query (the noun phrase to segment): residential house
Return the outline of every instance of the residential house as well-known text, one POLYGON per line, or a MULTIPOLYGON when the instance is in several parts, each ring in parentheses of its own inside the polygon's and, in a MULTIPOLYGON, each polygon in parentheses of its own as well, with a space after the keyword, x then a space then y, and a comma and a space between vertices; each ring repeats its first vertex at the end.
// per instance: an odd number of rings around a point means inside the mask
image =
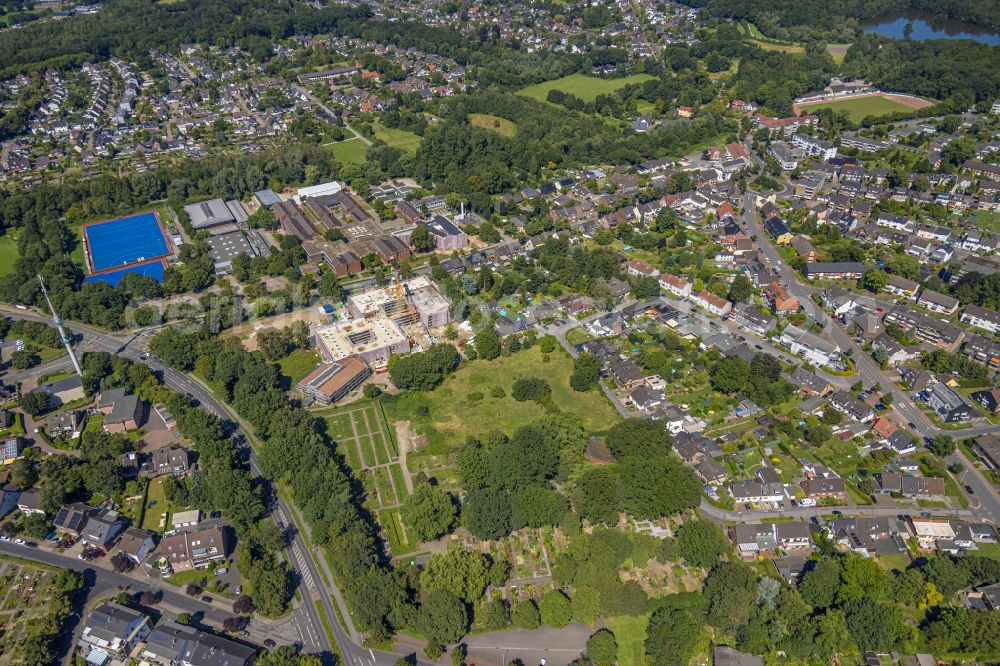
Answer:
POLYGON ((765 482, 758 479, 733 481, 730 487, 730 495, 735 503, 758 503, 783 501, 786 497, 785 489, 782 484, 765 482))
POLYGON ((39 514, 44 515, 45 511, 40 508, 40 489, 36 487, 21 491, 17 500, 17 507, 25 516, 29 516, 33 514, 39 514))
POLYGON ((83 430, 86 420, 86 413, 82 410, 71 410, 60 411, 50 415, 44 419, 43 424, 46 433, 53 437, 65 436, 72 438, 78 435, 83 430))
POLYGON ((812 540, 809 527, 806 523, 798 522, 778 522, 776 523, 736 525, 730 529, 730 535, 739 554, 745 558, 767 557, 772 558, 778 554, 779 550, 788 551, 809 551, 812 547, 812 540))
POLYGON ((869 267, 860 262, 817 262, 803 265, 802 271, 806 278, 811 279, 860 279, 869 268, 869 267))
POLYGON ((738 303, 734 305, 730 315, 730 320, 743 328, 754 332, 761 336, 764 336, 776 327, 776 321, 760 309, 757 305, 746 303, 738 303))
POLYGON ((721 464, 710 458, 706 458, 695 466, 695 470, 697 473, 707 485, 714 486, 720 485, 729 477, 729 472, 721 464))
POLYGON ((196 530, 165 536, 160 542, 160 551, 175 572, 184 571, 206 567, 216 561, 224 559, 228 556, 229 548, 228 528, 221 526, 208 526, 196 530))
POLYGON ((0 519, 4 518, 16 508, 18 509, 21 492, 20 488, 11 484, 8 484, 0 488, 0 519))
POLYGON ((819 254, 809 238, 800 234, 794 236, 790 241, 790 245, 794 250, 798 256, 808 263, 813 263, 819 261, 819 254))
POLYGON ((774 282, 762 290, 761 294, 775 314, 783 314, 792 313, 798 311, 800 305, 797 299, 783 286, 778 282, 774 282))
POLYGON ((97 511, 93 508, 83 503, 75 503, 61 507, 53 522, 56 531, 64 533, 76 538, 80 537, 89 517, 97 511))
POLYGON ((950 315, 957 311, 959 304, 959 300, 953 297, 933 291, 925 288, 920 294, 917 301, 918 305, 933 312, 941 314, 950 315))
POLYGON ((974 452, 987 468, 993 471, 1000 471, 1000 437, 994 434, 990 433, 989 434, 981 435, 974 439, 972 448, 974 452))
POLYGON ((794 236, 789 229, 786 223, 779 217, 774 217, 765 221, 764 226, 765 230, 772 239, 777 243, 781 245, 789 244, 794 236))
POLYGON ((659 283, 661 288, 678 298, 683 299, 690 297, 692 290, 692 285, 686 280, 668 273, 662 273, 659 278, 659 283))
POLYGON ((0 458, 4 465, 9 465, 22 456, 23 451, 28 442, 25 438, 18 436, 9 436, 0 439, 0 458))
POLYGON ((86 620, 77 645, 87 663, 102 666, 111 660, 128 663, 133 648, 147 637, 151 628, 150 618, 141 612, 113 602, 107 602, 100 605, 92 611, 86 620))
POLYGON ((181 657, 187 648, 189 642, 195 638, 199 632, 194 628, 169 621, 160 621, 147 637, 139 654, 140 661, 157 666, 179 666, 181 657))
POLYGON ((435 249, 444 252, 449 252, 465 247, 468 243, 467 235, 456 226, 452 221, 440 214, 435 214, 431 220, 427 222, 421 222, 418 224, 424 224, 427 228, 434 241, 435 249))
POLYGON ((189 640, 185 649, 180 657, 179 666, 250 666, 255 662, 257 654, 256 649, 229 639, 199 631, 193 639, 189 640))
POLYGON ((915 298, 919 289, 919 284, 914 281, 894 275, 889 275, 885 290, 895 295, 904 297, 910 300, 915 298))
POLYGON ((912 331, 918 340, 936 345, 948 351, 956 351, 964 336, 964 332, 952 324, 915 311, 905 305, 898 305, 887 312, 883 319, 885 324, 896 323, 905 331, 912 331))
POLYGON ((884 333, 873 340, 871 349, 874 357, 877 359, 883 359, 883 362, 892 367, 897 367, 901 364, 914 359, 920 356, 915 349, 909 350, 886 334, 884 333))
POLYGON ((885 494, 896 493, 908 498, 943 498, 945 494, 945 479, 934 477, 922 477, 885 472, 875 475, 876 484, 874 494, 885 494))
POLYGON ((846 415, 853 420, 865 423, 874 418, 874 410, 862 401, 845 391, 837 391, 829 397, 829 404, 836 410, 846 415))
POLYGON ((638 277, 653 277, 655 278, 660 276, 660 271, 653 266, 640 260, 634 259, 628 262, 626 268, 626 272, 630 275, 638 277))
POLYGON ((145 530, 133 527, 129 527, 124 532, 118 544, 118 551, 123 553, 137 564, 142 563, 155 547, 155 543, 153 534, 145 530))
POLYGON ((974 304, 969 304, 960 317, 960 321, 964 323, 996 334, 1000 328, 1000 314, 995 311, 986 309, 974 304))
POLYGON ((995 414, 1000 411, 1000 388, 992 388, 973 392, 970 397, 985 409, 988 413, 995 414))
POLYGON ((828 477, 815 477, 806 479, 801 482, 800 486, 807 498, 819 500, 833 500, 841 502, 846 502, 847 498, 846 486, 844 480, 837 476, 832 476, 828 477))
POLYGON ((104 509, 89 515, 80 534, 81 540, 84 544, 105 549, 109 546, 124 528, 125 524, 124 520, 117 511, 110 509, 104 509))
POLYGON ((123 388, 117 388, 102 392, 98 404, 98 408, 105 416, 103 423, 104 431, 110 433, 120 433, 136 429, 142 425, 144 419, 145 407, 144 403, 135 395, 123 388))
POLYGON ((947 423, 967 421, 970 417, 972 409, 959 394, 950 387, 942 383, 933 383, 917 395, 935 410, 940 418, 947 423))
POLYGON ((803 368, 799 367, 794 370, 789 377, 790 381, 796 386, 798 386, 801 392, 818 396, 825 396, 834 391, 831 383, 817 375, 803 368))
POLYGON ((49 406, 53 408, 61 406, 82 399, 86 397, 83 386, 82 379, 79 375, 74 374, 70 376, 44 384, 32 390, 31 393, 43 393, 49 396, 49 406))
POLYGON ((826 340, 813 333, 804 330, 790 324, 784 329, 778 340, 781 345, 787 348, 790 352, 799 356, 814 365, 835 367, 841 360, 841 350, 837 344, 826 340))
POLYGON ((732 304, 731 302, 712 293, 706 290, 704 290, 692 297, 692 301, 697 305, 704 308, 709 312, 720 317, 724 317, 730 313, 732 309, 732 304))
POLYGON ((188 450, 177 447, 160 447, 153 452, 141 467, 141 475, 151 478, 167 475, 178 477, 183 477, 188 473, 190 464, 188 450))

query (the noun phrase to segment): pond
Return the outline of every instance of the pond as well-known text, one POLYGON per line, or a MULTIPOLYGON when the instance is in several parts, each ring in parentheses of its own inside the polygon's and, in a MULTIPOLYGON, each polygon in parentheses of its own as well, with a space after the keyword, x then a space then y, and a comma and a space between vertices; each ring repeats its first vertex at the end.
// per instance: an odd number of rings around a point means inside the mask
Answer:
POLYGON ((867 33, 876 33, 902 40, 906 35, 908 25, 912 24, 909 38, 919 41, 934 39, 970 39, 991 46, 1000 46, 1000 33, 965 22, 947 19, 935 15, 917 12, 884 16, 861 24, 862 29, 867 33))

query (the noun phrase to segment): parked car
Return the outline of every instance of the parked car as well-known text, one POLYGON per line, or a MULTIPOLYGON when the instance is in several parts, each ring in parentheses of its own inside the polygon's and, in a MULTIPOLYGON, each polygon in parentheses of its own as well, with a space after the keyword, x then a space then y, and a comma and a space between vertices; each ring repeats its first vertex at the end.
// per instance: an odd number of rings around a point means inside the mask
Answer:
POLYGON ((8 542, 12 539, 9 536, 5 535, 0 535, 0 541, 4 542, 8 542))
POLYGON ((201 601, 208 603, 212 603, 213 599, 212 597, 206 595, 201 598, 201 601))
POLYGON ((263 643, 265 647, 272 648, 276 646, 276 642, 272 639, 264 639, 263 643))
POLYGON ((965 485, 965 489, 967 493, 972 494, 974 494, 974 492, 973 488, 969 485, 965 485))
POLYGON ((16 539, 15 539, 14 543, 18 545, 25 545, 26 541, 22 538, 18 538, 16 539))

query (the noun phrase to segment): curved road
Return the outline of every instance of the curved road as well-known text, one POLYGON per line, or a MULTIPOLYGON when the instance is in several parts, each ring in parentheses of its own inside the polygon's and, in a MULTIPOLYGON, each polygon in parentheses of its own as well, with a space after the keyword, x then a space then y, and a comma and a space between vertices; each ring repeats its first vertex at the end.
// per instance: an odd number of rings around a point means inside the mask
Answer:
MULTIPOLYGON (((293 536, 285 557, 298 581, 305 601, 295 603, 293 611, 302 636, 303 651, 309 653, 329 652, 337 648, 346 666, 392 666, 400 655, 367 649, 360 644, 360 637, 354 628, 347 608, 331 575, 325 578, 331 582, 328 590, 317 561, 324 556, 314 552, 307 546, 303 534, 291 529, 293 536), (334 645, 329 639, 314 601, 319 601, 333 634, 334 645), (348 625, 349 636, 337 620, 338 614, 348 625)), ((251 444, 258 441, 249 428, 234 412, 215 398, 208 388, 199 381, 150 357, 143 358, 151 331, 114 335, 77 322, 66 322, 67 327, 89 348, 116 354, 147 365, 160 376, 166 385, 199 401, 201 407, 222 419, 234 421, 237 426, 234 436, 241 432, 251 444)), ((288 524, 293 509, 276 493, 276 500, 271 519, 288 524)), ((25 319, 49 323, 52 318, 33 312, 0 307, 3 313, 14 319, 25 319)), ((262 476, 253 447, 248 447, 251 472, 255 476, 262 476)))

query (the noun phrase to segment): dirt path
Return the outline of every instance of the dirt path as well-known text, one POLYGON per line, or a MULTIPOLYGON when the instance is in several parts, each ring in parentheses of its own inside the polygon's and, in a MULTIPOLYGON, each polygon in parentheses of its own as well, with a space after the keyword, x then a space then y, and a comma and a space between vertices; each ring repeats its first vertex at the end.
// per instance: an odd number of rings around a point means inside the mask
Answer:
POLYGON ((415 449, 421 437, 411 429, 409 421, 398 421, 395 424, 399 453, 399 460, 403 475, 404 483, 408 495, 413 493, 413 486, 411 474, 407 462, 408 453, 411 449, 415 449))

